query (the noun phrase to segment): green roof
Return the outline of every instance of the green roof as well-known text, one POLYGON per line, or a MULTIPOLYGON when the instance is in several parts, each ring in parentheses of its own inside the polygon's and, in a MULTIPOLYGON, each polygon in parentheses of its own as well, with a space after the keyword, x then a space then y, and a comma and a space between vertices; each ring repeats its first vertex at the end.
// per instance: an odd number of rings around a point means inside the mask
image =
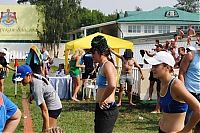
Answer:
POLYGON ((180 10, 175 8, 169 7, 160 7, 150 11, 139 11, 127 12, 127 17, 121 18, 116 21, 119 22, 125 22, 142 23, 153 23, 157 24, 161 23, 170 24, 189 24, 187 23, 196 24, 200 24, 200 13, 192 13, 180 10), (169 11, 175 11, 177 14, 177 16, 165 16, 166 12, 168 12, 169 11))

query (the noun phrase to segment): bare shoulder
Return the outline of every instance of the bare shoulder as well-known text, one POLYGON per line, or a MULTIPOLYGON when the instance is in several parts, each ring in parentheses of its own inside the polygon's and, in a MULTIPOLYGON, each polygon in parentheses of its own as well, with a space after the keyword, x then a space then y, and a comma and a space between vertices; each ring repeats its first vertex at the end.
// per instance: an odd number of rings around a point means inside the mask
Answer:
POLYGON ((186 90, 187 92, 187 90, 184 84, 181 80, 176 78, 174 81, 173 85, 172 83, 173 90, 172 90, 176 96, 177 95, 178 95, 185 92, 186 90))

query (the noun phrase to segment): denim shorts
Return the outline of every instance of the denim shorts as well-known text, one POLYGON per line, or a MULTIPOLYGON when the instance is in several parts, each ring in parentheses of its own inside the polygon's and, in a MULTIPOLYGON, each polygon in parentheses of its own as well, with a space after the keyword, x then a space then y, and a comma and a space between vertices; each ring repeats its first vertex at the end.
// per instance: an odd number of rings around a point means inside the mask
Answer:
POLYGON ((118 111, 117 106, 115 102, 107 104, 109 105, 107 109, 102 109, 99 107, 99 103, 96 103, 95 116, 94 122, 95 124, 95 128, 94 126, 95 133, 112 133, 113 128, 118 116, 118 111))
POLYGON ((128 85, 133 85, 133 79, 134 81, 133 76, 132 74, 122 74, 121 73, 120 78, 119 82, 121 86, 122 84, 125 85, 126 81, 128 85))

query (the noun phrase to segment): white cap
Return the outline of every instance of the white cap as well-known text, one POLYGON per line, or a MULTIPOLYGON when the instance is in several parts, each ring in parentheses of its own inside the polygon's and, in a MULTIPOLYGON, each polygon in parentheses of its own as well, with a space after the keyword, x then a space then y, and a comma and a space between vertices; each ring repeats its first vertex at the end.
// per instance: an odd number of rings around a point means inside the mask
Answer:
POLYGON ((148 62, 148 63, 152 65, 156 65, 164 63, 170 66, 174 67, 175 63, 175 61, 172 55, 169 53, 165 51, 161 51, 157 53, 156 54, 156 55, 152 57, 144 59, 148 62))
POLYGON ((196 42, 195 46, 196 50, 200 50, 200 43, 196 42))
POLYGON ((0 49, 0 53, 2 53, 6 54, 7 51, 4 49, 0 49))
POLYGON ((188 49, 192 51, 196 50, 195 47, 191 46, 190 46, 185 49, 188 49))

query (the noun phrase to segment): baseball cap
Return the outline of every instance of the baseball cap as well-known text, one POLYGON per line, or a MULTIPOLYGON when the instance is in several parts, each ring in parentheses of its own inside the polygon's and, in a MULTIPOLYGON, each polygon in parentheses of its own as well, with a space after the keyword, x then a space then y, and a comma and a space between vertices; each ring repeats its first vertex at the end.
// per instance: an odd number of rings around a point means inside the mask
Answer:
POLYGON ((196 50, 195 47, 191 46, 190 46, 185 49, 187 50, 191 50, 192 51, 196 50))
POLYGON ((152 65, 156 65, 164 63, 170 66, 174 67, 175 63, 175 61, 172 55, 169 53, 165 51, 161 51, 157 53, 156 54, 156 55, 152 57, 147 58, 145 59, 148 63, 152 65))
POLYGON ((0 53, 6 54, 7 51, 4 49, 0 49, 0 53))
POLYGON ((17 73, 13 78, 14 81, 22 81, 25 77, 26 75, 32 73, 32 71, 30 67, 31 66, 26 65, 22 65, 17 68, 17 73))
POLYGON ((196 42, 195 47, 196 50, 200 50, 200 43, 196 42))

